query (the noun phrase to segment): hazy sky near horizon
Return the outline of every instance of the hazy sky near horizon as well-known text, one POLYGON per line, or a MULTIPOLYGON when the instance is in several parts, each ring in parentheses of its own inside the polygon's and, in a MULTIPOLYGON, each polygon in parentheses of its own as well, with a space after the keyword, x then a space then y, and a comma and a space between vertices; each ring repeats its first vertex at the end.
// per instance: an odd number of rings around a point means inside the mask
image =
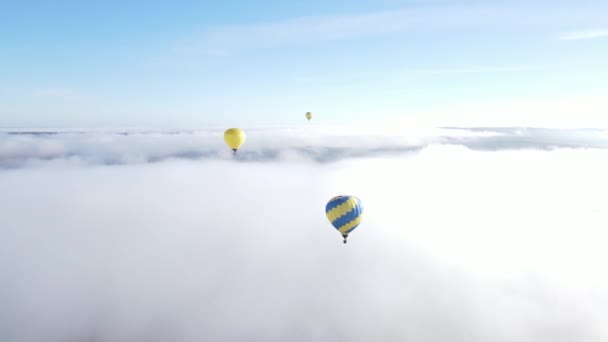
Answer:
POLYGON ((0 6, 0 126, 184 126, 217 123, 233 126, 252 123, 299 123, 307 110, 316 114, 314 120, 328 123, 369 122, 378 120, 451 124, 565 126, 605 126, 608 103, 608 7, 607 1, 415 1, 383 0, 286 2, 282 1, 115 1, 91 2, 74 1, 10 1, 0 6))

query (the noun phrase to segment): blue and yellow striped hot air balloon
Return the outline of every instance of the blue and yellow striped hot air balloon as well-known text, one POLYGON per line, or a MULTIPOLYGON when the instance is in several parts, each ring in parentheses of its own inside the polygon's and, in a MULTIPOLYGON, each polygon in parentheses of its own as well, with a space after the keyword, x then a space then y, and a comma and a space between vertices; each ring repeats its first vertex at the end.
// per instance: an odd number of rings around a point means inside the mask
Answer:
POLYGON ((361 223, 363 208, 360 199, 353 196, 340 195, 332 198, 326 205, 326 215, 330 222, 342 235, 344 239, 343 241, 345 244, 349 233, 355 229, 361 223))

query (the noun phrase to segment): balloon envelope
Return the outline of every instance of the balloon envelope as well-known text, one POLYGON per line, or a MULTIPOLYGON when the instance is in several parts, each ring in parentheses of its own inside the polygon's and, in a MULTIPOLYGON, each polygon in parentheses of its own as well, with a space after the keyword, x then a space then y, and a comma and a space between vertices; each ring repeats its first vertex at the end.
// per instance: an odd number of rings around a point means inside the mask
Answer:
POLYGON ((245 142, 246 136, 243 130, 238 128, 231 128, 227 130, 226 130, 224 134, 224 140, 227 145, 232 149, 235 150, 237 149, 245 142))
POLYGON ((361 223, 363 208, 359 197, 341 195, 332 198, 327 204, 325 209, 327 218, 330 222, 342 235, 346 235, 355 229, 361 223))
POLYGON ((309 120, 313 117, 312 116, 311 112, 307 112, 305 115, 308 120, 309 120))

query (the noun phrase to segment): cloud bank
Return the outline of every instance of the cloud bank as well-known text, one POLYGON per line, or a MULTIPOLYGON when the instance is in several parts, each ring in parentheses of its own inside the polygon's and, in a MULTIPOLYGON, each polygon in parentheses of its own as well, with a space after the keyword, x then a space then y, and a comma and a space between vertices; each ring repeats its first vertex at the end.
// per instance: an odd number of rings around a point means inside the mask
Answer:
MULTIPOLYGON (((461 145, 474 150, 528 149, 581 148, 608 148, 608 133, 599 129, 578 130, 527 128, 446 128, 412 132, 391 131, 370 129, 360 130, 326 127, 307 127, 301 128, 247 129, 248 137, 236 158, 239 162, 293 160, 310 160, 321 163, 329 163, 345 159, 387 155, 402 155, 418 151, 433 144, 461 145)), ((223 143, 223 128, 193 131, 147 131, 143 130, 115 131, 17 130, 7 130, 0 134, 0 168, 18 168, 53 163, 118 165, 159 162, 171 159, 212 160, 233 160, 232 152, 223 143)))
MULTIPOLYGON (((355 141, 350 134, 324 136, 318 132, 313 139, 287 139, 285 130, 257 130, 264 143, 251 139, 250 153, 279 140, 288 146, 275 157, 263 158, 260 151, 253 157, 235 160, 221 151, 211 157, 169 158, 150 164, 146 158, 199 148, 201 142, 222 137, 214 132, 128 134, 103 133, 3 136, 3 148, 11 141, 14 156, 44 150, 46 158, 0 171, 0 304, 0 341, 199 341, 203 340, 326 341, 418 340, 423 341, 604 341, 608 336, 605 318, 608 314, 608 277, 604 269, 608 220, 604 197, 608 190, 608 157, 604 150, 584 148, 529 148, 541 140, 545 147, 558 143, 555 131, 477 128, 453 131, 449 142, 433 134, 400 142, 400 147, 417 146, 417 150, 395 155, 373 152, 395 138, 370 135, 355 141), (324 216, 325 202, 338 193, 360 196, 365 207, 364 220, 345 245, 324 216), (303 155, 289 156, 303 142, 316 147, 339 144, 347 151, 357 148, 366 153, 355 158, 342 151, 328 163, 303 155), (467 139, 512 139, 518 135, 527 139, 532 133, 537 139, 526 147, 466 147, 467 139), (102 162, 110 156, 125 158, 120 166, 102 162), (555 140, 543 142, 543 134, 555 140)), ((596 142, 601 131, 571 132, 560 141, 580 142, 583 136, 596 142)))

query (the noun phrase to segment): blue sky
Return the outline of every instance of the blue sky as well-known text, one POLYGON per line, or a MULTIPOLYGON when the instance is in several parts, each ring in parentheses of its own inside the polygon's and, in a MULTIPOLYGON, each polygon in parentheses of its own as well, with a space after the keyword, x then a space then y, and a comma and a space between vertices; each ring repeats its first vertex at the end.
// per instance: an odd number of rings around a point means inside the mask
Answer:
POLYGON ((376 122, 429 122, 439 124, 599 126, 608 120, 608 45, 608 1, 402 1, 398 0, 340 1, 240 1, 102 1, 15 1, 0 4, 0 126, 184 126, 270 124, 302 124, 304 112, 313 111, 317 122, 341 124, 376 122))

